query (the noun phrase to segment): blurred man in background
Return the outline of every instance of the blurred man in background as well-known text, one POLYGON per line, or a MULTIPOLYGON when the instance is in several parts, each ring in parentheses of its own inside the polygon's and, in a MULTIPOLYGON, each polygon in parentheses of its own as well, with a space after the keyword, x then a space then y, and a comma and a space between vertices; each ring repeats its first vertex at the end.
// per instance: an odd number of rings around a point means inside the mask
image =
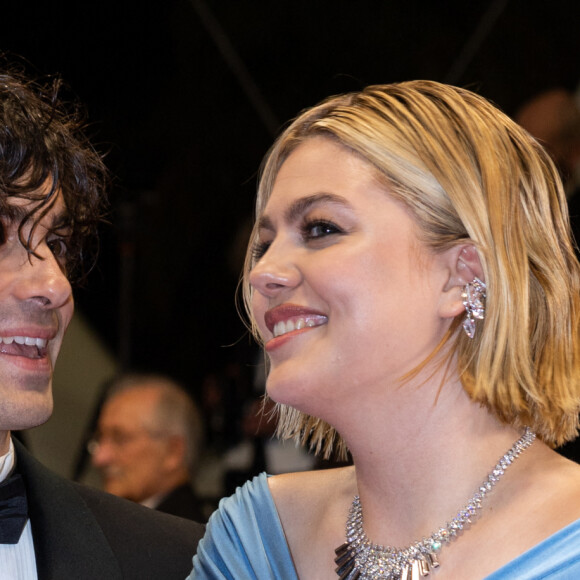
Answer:
POLYGON ((96 435, 90 445, 93 465, 102 473, 104 489, 110 493, 167 513, 199 521, 205 520, 201 505, 192 487, 200 449, 200 440, 203 432, 200 415, 192 399, 182 387, 167 377, 147 374, 127 374, 118 378, 110 387, 98 419, 96 435))

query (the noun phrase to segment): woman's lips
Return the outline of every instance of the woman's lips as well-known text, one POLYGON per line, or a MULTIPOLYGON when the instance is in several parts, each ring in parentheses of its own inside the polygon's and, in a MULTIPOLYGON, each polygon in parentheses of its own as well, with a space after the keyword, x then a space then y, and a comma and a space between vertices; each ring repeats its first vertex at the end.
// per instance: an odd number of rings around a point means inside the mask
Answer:
POLYGON ((264 319, 267 327, 272 334, 273 338, 266 343, 266 350, 271 350, 284 343, 290 337, 309 330, 312 328, 326 324, 328 320, 327 316, 316 310, 302 306, 293 304, 283 304, 272 309, 266 312, 264 319))

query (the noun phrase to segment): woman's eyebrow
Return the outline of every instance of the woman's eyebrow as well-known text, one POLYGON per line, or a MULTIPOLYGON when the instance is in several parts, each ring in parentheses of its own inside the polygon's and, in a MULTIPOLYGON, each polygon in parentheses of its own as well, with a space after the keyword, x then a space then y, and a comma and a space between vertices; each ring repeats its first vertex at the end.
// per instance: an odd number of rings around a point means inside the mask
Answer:
MULTIPOLYGON (((284 211, 284 218, 287 223, 292 223, 309 210, 312 206, 325 203, 337 204, 346 207, 351 207, 347 199, 339 195, 325 192, 320 192, 297 199, 284 211)), ((262 215, 258 221, 258 229, 274 230, 272 220, 266 215, 262 215)))

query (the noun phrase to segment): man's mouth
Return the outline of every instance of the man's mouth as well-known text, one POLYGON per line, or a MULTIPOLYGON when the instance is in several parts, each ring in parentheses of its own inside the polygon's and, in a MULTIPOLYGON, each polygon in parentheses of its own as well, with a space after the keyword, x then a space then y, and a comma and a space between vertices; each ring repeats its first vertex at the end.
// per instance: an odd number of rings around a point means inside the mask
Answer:
POLYGON ((101 472, 103 476, 107 479, 115 479, 119 477, 120 475, 119 469, 114 467, 109 466, 107 467, 101 468, 101 472))
POLYGON ((43 338, 24 336, 10 336, 6 337, 0 337, 0 354, 4 354, 14 356, 20 356, 32 359, 40 359, 46 357, 48 340, 43 338))

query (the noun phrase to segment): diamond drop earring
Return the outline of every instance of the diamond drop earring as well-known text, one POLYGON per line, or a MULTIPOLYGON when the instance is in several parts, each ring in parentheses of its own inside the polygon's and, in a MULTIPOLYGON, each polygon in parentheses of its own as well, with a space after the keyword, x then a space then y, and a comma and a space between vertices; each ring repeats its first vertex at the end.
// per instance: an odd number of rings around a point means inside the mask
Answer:
POLYGON ((472 282, 465 285, 461 296, 463 300, 463 304, 467 313, 463 325, 463 329, 469 338, 473 338, 475 333, 475 319, 484 320, 485 311, 486 284, 475 276, 472 282))

